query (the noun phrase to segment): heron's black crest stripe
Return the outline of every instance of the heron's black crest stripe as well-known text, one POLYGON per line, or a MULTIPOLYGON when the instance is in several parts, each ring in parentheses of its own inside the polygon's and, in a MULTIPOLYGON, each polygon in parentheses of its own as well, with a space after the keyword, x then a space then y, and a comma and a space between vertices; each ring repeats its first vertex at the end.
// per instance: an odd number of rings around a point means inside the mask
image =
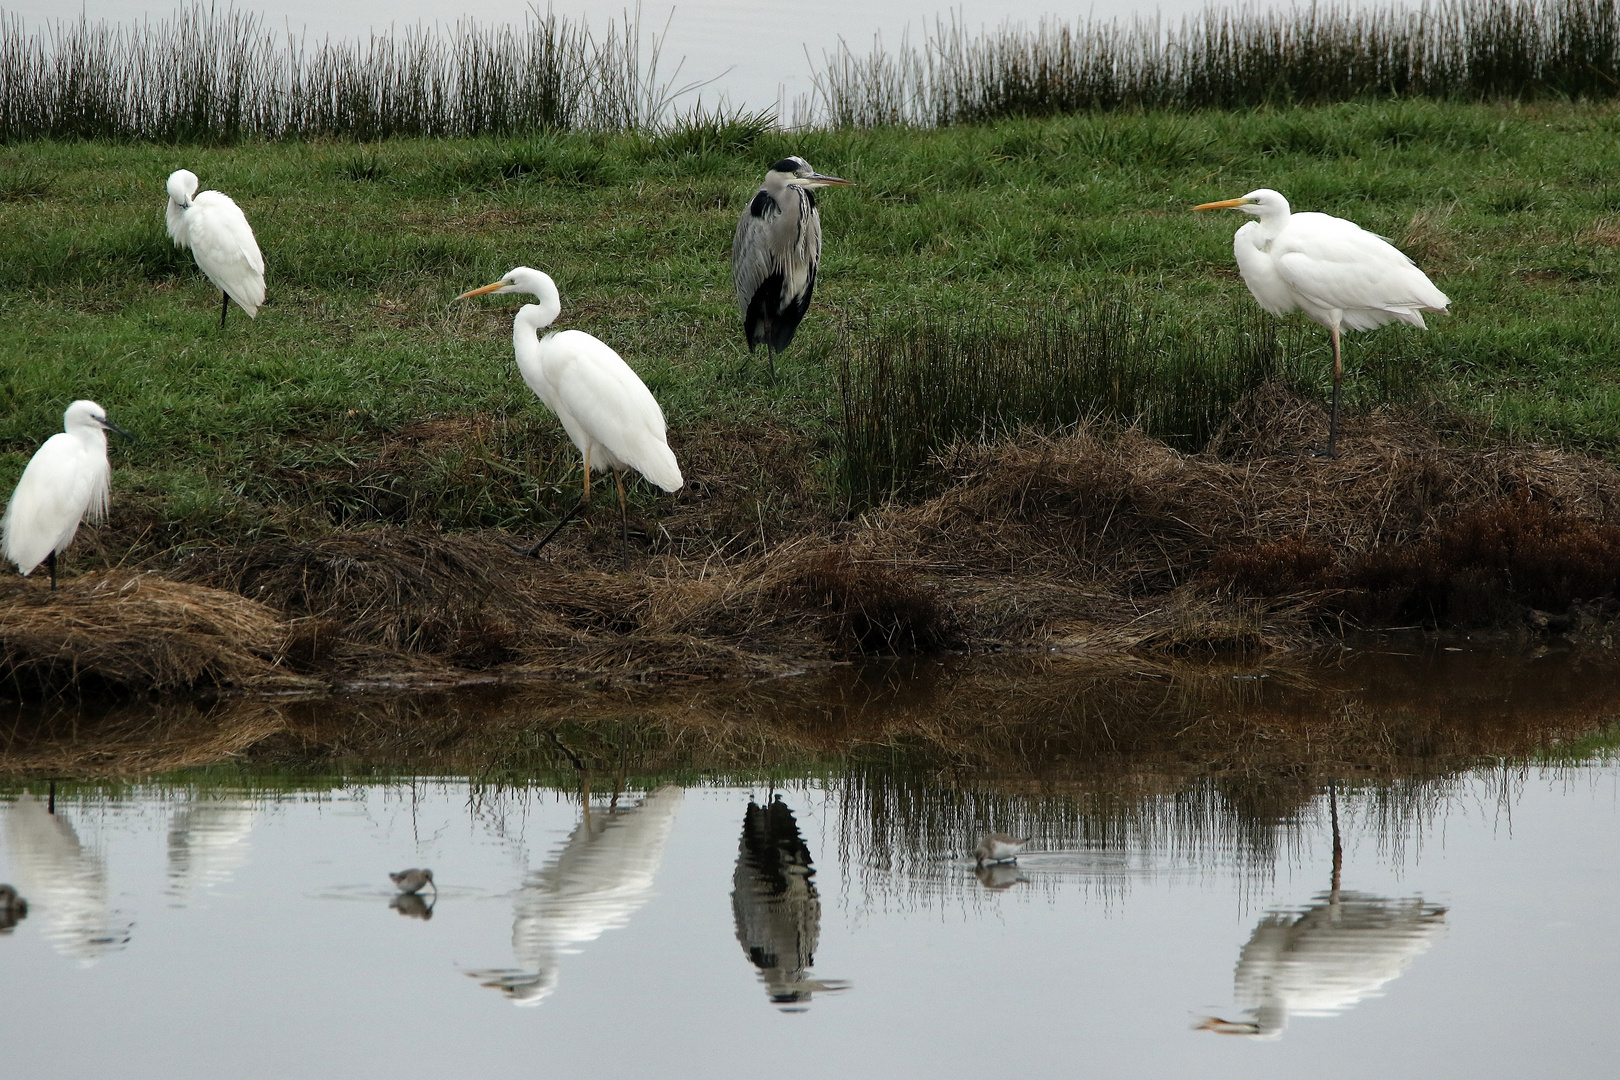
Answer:
POLYGON ((749 206, 749 214, 756 218, 763 218, 766 214, 779 210, 775 201, 765 190, 760 190, 756 194, 749 206))
POLYGON ((794 173, 801 167, 801 163, 797 160, 793 158, 784 158, 773 165, 770 171, 789 173, 794 173))

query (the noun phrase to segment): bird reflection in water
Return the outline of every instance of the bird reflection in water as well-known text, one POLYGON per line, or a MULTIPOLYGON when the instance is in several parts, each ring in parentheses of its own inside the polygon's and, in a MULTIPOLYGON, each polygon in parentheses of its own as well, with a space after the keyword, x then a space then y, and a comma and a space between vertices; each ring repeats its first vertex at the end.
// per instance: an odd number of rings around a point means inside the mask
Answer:
POLYGON ((770 1001, 783 1011, 805 1011, 815 992, 837 992, 850 985, 842 980, 814 980, 809 972, 818 943, 821 911, 810 853, 800 834, 792 811, 778 796, 763 808, 751 800, 746 810, 735 873, 732 898, 737 938, 750 962, 758 969, 770 1001))
POLYGON ((96 962, 103 954, 120 949, 129 942, 130 925, 115 923, 110 914, 105 862, 99 852, 82 845, 70 820, 29 794, 21 795, 5 812, 5 828, 12 864, 23 892, 35 901, 47 925, 44 935, 58 952, 87 966, 96 962))
POLYGON ((0 884, 0 934, 9 934, 21 919, 27 918, 28 902, 18 894, 16 889, 9 885, 0 884))
POLYGON ((649 897, 684 790, 672 785, 655 789, 637 805, 619 808, 616 797, 610 807, 592 807, 586 791, 583 817, 562 849, 540 869, 530 874, 513 898, 515 915, 512 944, 518 968, 468 971, 484 985, 500 990, 518 1005, 535 1005, 553 992, 559 982, 558 956, 625 924, 649 897))
POLYGON ((433 904, 417 893, 400 893, 391 898, 389 906, 403 916, 420 919, 425 921, 431 919, 433 914, 433 904))
POLYGON ((1444 932, 1446 909, 1419 897, 1389 898, 1341 889, 1342 851, 1335 789, 1329 788, 1333 828, 1333 864, 1330 888, 1301 910, 1268 912, 1241 952, 1234 975, 1234 998, 1247 1015, 1244 1021, 1207 1017, 1198 1026, 1198 1030, 1270 1039, 1280 1037, 1291 1016, 1331 1016, 1343 1012, 1368 997, 1377 995, 1384 985, 1397 977, 1444 932))
POLYGON ((975 866, 974 874, 984 888, 994 891, 1002 891, 1023 883, 1027 883, 1029 879, 1024 876, 1016 862, 1004 863, 980 863, 975 866))
POLYGON ((260 813, 252 801, 240 798, 210 797, 195 793, 175 810, 168 835, 168 874, 170 895, 182 903, 189 894, 203 892, 227 883, 247 862, 251 854, 250 835, 260 813))

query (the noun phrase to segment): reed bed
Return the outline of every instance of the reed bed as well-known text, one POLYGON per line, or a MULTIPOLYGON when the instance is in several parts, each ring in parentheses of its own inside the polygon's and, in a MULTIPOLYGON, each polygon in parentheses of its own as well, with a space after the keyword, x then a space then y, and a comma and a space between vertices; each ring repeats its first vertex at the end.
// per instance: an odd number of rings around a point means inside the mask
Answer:
POLYGON ((1262 385, 1292 378, 1300 350, 1296 331, 1244 308, 1194 324, 1156 317, 1150 305, 1128 292, 1082 296, 1072 307, 1013 314, 1011 321, 993 312, 948 316, 923 313, 860 325, 846 332, 840 351, 839 386, 844 415, 840 480, 847 495, 858 504, 874 505, 931 477, 952 472, 933 460, 948 447, 992 441, 1024 431, 1054 432, 1097 418, 1132 426, 1179 449, 1201 449, 1241 399, 1262 385))
POLYGON ((80 19, 53 21, 31 31, 20 16, 0 12, 0 143, 39 139, 127 139, 166 142, 229 142, 241 139, 332 136, 357 139, 507 135, 572 129, 624 131, 656 128, 682 89, 658 79, 659 36, 643 51, 639 12, 611 22, 600 35, 553 13, 529 10, 521 25, 483 26, 465 19, 446 29, 418 26, 352 41, 277 35, 261 15, 197 3, 167 19, 125 25, 80 19))
POLYGON ((842 43, 817 70, 807 115, 831 126, 942 125, 1126 108, 1221 108, 1318 104, 1368 98, 1413 97, 1483 100, 1547 97, 1609 99, 1620 95, 1620 8, 1614 0, 1442 0, 1415 8, 1316 4, 1285 9, 1211 7, 1167 29, 1157 19, 1080 23, 1044 19, 1035 27, 1011 23, 977 33, 955 19, 937 21, 918 46, 905 39, 891 52, 879 39, 864 57, 842 43))

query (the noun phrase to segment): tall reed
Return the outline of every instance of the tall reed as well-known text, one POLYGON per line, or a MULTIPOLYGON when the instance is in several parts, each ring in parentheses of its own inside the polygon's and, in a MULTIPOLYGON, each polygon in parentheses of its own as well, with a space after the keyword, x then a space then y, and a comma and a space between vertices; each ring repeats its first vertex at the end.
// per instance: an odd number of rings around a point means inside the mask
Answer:
POLYGON ((937 22, 918 47, 905 38, 892 53, 879 40, 865 57, 841 43, 815 74, 810 116, 832 126, 939 125, 1133 107, 1221 108, 1324 103, 1368 97, 1417 96, 1453 99, 1620 96, 1620 0, 1432 0, 1418 8, 1338 6, 1336 2, 1284 9, 1210 7, 1169 30, 1154 19, 1071 24, 1043 19, 1035 28, 1009 23, 991 31, 971 32, 955 18, 937 22))
POLYGON ((844 414, 839 472, 846 494, 857 503, 872 504, 915 485, 933 458, 956 442, 1005 436, 1023 429, 1054 431, 1097 417, 1134 425, 1182 449, 1201 449, 1241 396, 1269 380, 1294 378, 1299 349, 1290 329, 1245 308, 1194 325, 1158 316, 1129 292, 1085 296, 1071 308, 1027 314, 1012 325, 986 313, 944 318, 932 313, 846 326, 840 348, 839 388, 844 414))
POLYGON ((602 36, 555 14, 529 10, 522 25, 482 26, 465 19, 450 29, 416 27, 355 41, 278 36, 260 15, 196 4, 167 19, 125 25, 80 19, 55 21, 31 32, 19 16, 0 12, 0 143, 43 138, 130 139, 170 142, 228 142, 248 137, 325 136, 353 137, 502 135, 564 129, 630 130, 657 127, 682 89, 658 79, 659 36, 644 51, 639 12, 610 23, 602 36))

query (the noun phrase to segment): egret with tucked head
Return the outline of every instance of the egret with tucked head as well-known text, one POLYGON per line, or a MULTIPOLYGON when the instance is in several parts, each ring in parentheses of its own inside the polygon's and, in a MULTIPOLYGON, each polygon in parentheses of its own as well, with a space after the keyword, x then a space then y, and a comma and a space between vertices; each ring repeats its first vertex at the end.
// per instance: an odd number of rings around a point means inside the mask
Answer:
POLYGON ((631 467, 667 493, 682 487, 684 479, 667 440, 664 414, 643 381, 613 349, 595 337, 576 329, 539 336, 539 331, 555 321, 561 310, 560 295, 551 276, 530 267, 517 267, 495 283, 461 294, 457 300, 485 294, 520 293, 535 296, 539 302, 522 306, 513 322, 513 344, 519 370, 527 386, 555 413, 583 458, 583 495, 545 538, 522 552, 533 555, 543 548, 590 497, 592 471, 613 470, 618 488, 622 526, 626 518, 622 471, 631 467))
POLYGON ((821 227, 813 189, 829 186, 848 186, 851 181, 817 173, 805 159, 796 156, 783 159, 773 165, 739 220, 734 236, 732 263, 735 290, 750 353, 760 344, 768 345, 772 380, 775 355, 788 347, 809 306, 819 267, 822 243, 821 227))
POLYGON ((1369 330, 1396 320, 1426 329, 1422 311, 1446 312, 1449 300, 1412 261, 1386 240, 1344 219, 1313 212, 1291 213, 1287 200, 1275 190, 1259 189, 1242 197, 1197 205, 1194 210, 1238 209, 1259 219, 1241 226, 1234 237, 1234 253, 1243 279, 1262 309, 1280 316, 1297 309, 1331 331, 1333 358, 1333 398, 1326 456, 1334 456, 1342 372, 1340 329, 1369 330))
POLYGON ((229 302, 233 299, 251 319, 265 300, 264 260, 245 215, 231 198, 216 190, 197 192, 199 181, 194 173, 183 169, 172 173, 166 182, 169 199, 166 214, 168 232, 177 248, 190 248, 200 269, 222 293, 221 326, 225 325, 229 302))
POLYGON ((0 549, 25 577, 44 561, 49 570, 52 590, 56 587, 57 556, 71 544, 83 518, 97 523, 106 517, 110 486, 110 467, 107 456, 106 431, 134 438, 107 419, 104 409, 92 400, 73 401, 64 414, 64 431, 50 437, 30 459, 0 520, 0 549))

